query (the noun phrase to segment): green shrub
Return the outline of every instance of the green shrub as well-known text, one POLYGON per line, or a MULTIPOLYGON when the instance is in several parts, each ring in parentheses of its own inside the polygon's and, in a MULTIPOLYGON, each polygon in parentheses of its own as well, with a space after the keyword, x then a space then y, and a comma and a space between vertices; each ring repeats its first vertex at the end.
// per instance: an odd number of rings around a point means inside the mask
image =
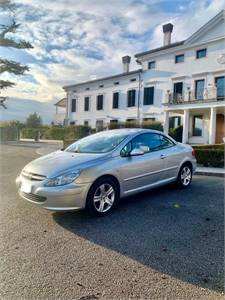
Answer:
POLYGON ((224 150, 222 149, 205 148, 200 146, 196 146, 198 147, 194 147, 196 155, 197 163, 200 164, 201 164, 206 167, 224 167, 224 150))
POLYGON ((182 142, 183 131, 183 127, 182 125, 175 128, 171 128, 169 131, 169 134, 172 138, 178 142, 182 142))
POLYGON ((144 122, 140 124, 136 121, 125 121, 127 122, 110 123, 108 127, 110 129, 128 128, 140 128, 151 129, 156 130, 163 131, 163 127, 161 122, 155 121, 144 121, 144 122))
POLYGON ((224 144, 214 144, 212 145, 195 145, 194 148, 197 149, 213 149, 224 150, 224 144))
POLYGON ((87 126, 79 125, 75 125, 77 126, 69 126, 65 127, 65 132, 64 139, 69 140, 69 139, 72 140, 74 139, 75 140, 82 138, 90 134, 91 132, 91 128, 87 126))
POLYGON ((110 129, 116 129, 123 128, 124 127, 122 123, 120 122, 116 123, 116 122, 112 123, 109 123, 108 128, 108 129, 112 130, 110 129))
POLYGON ((127 121, 123 123, 121 123, 124 128, 139 128, 140 126, 140 124, 138 122, 134 121, 127 121))
POLYGON ((161 131, 163 131, 163 126, 161 122, 157 121, 144 121, 142 124, 142 128, 151 129, 161 131))
POLYGON ((63 140, 63 147, 64 149, 68 147, 70 145, 76 141, 74 140, 63 140))
POLYGON ((52 127, 50 128, 46 128, 42 130, 41 131, 41 138, 44 139, 61 140, 65 139, 64 138, 65 132, 65 128, 61 127, 52 127))
POLYGON ((64 148, 66 147, 75 141, 80 139, 89 135, 93 132, 90 127, 81 125, 76 125, 78 126, 69 126, 65 127, 65 132, 63 142, 64 140, 64 148))
POLYGON ((23 128, 21 131, 21 136, 22 138, 33 139, 37 140, 38 138, 38 137, 40 130, 39 128, 23 128))

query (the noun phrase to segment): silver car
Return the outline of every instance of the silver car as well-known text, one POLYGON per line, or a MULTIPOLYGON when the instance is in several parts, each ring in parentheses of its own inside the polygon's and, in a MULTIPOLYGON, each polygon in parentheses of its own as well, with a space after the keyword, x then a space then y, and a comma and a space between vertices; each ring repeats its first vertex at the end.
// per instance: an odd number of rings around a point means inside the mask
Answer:
POLYGON ((74 143, 64 150, 60 150, 36 159, 25 166, 20 175, 16 181, 19 191, 20 196, 29 201, 41 207, 55 211, 66 211, 86 208, 90 214, 99 216, 107 214, 113 209, 120 198, 149 189, 173 182, 177 182, 177 185, 183 188, 187 188, 191 183, 192 175, 196 168, 196 161, 193 150, 191 146, 178 143, 168 136, 158 131, 143 129, 120 129, 105 131, 91 135, 80 140, 74 143))

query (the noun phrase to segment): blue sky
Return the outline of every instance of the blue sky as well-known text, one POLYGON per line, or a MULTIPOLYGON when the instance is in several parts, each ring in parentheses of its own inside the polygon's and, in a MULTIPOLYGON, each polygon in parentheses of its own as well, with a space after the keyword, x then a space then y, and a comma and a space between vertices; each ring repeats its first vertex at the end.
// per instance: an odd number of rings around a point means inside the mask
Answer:
MULTIPOLYGON (((186 38, 225 7, 225 0, 200 0, 196 1, 176 0, 172 1, 162 0, 115 0, 111 1, 99 0, 58 0, 54 1, 48 0, 16 0, 16 19, 21 25, 17 36, 33 43, 34 49, 27 51, 19 51, 12 49, 4 49, 0 47, 0 57, 16 60, 29 65, 30 71, 27 76, 13 77, 6 73, 1 77, 16 80, 17 86, 1 93, 8 96, 9 109, 3 112, 0 107, 0 119, 17 119, 24 120, 32 111, 38 111, 42 116, 45 123, 49 123, 52 119, 54 108, 53 104, 63 97, 64 93, 61 87, 66 84, 74 83, 121 72, 122 68, 121 59, 123 55, 132 55, 132 69, 139 67, 135 64, 134 54, 143 51, 162 45, 162 24, 169 22, 174 23, 173 41, 182 40, 186 38)), ((2 22, 7 20, 7 14, 2 12, 0 18, 2 22)))

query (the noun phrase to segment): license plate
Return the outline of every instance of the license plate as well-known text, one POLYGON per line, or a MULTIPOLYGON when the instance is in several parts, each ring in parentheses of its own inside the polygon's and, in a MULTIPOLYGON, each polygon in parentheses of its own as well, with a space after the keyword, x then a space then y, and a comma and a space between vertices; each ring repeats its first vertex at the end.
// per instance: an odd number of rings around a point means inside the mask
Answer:
POLYGON ((21 187, 21 191, 25 193, 31 193, 32 186, 28 183, 22 183, 21 187))

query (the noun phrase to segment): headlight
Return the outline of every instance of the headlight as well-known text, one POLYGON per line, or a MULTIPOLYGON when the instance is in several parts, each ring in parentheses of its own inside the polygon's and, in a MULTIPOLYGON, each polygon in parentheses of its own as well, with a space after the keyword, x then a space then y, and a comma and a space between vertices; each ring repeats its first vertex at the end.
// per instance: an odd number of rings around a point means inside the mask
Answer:
POLYGON ((45 183, 45 186, 60 186, 68 184, 73 182, 80 174, 80 172, 79 171, 75 171, 77 172, 66 173, 50 179, 45 183))

